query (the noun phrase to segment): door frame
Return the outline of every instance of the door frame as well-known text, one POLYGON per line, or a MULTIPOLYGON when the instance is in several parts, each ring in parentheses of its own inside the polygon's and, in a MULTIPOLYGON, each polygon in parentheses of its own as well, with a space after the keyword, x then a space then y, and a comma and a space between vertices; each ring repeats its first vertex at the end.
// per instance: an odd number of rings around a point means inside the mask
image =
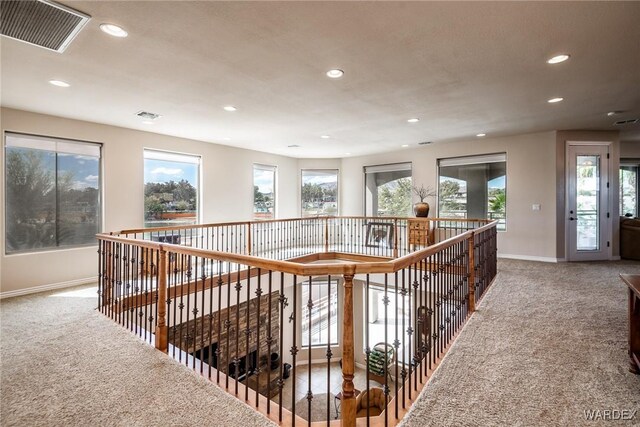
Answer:
POLYGON ((604 252, 606 257, 602 260, 613 260, 613 213, 613 191, 616 187, 614 184, 617 176, 612 169, 612 161, 611 157, 613 145, 613 141, 566 141, 565 152, 565 199, 563 215, 564 215, 565 231, 565 260, 570 262, 579 260, 571 259, 569 210, 570 200, 570 179, 571 181, 570 166, 571 158, 569 153, 572 146, 603 146, 607 148, 608 156, 602 160, 607 162, 607 182, 609 183, 606 200, 609 216, 605 220, 605 237, 609 243, 609 245, 604 252))

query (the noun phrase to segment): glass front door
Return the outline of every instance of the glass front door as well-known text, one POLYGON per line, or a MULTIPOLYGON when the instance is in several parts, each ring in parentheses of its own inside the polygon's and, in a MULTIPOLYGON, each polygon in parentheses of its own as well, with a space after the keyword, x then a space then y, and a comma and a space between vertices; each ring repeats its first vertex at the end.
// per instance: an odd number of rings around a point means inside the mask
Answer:
POLYGON ((609 253, 610 240, 607 226, 609 222, 607 176, 608 162, 607 157, 608 147, 603 145, 572 145, 569 149, 569 182, 568 200, 569 260, 585 260, 608 259, 609 253))

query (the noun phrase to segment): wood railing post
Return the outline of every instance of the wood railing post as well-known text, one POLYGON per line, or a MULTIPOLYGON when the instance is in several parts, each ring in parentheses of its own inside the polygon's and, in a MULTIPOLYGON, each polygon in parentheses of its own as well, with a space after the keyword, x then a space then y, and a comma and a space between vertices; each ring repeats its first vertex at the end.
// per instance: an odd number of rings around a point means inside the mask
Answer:
POLYGON ((475 311, 475 251, 475 232, 472 232, 468 240, 468 273, 469 303, 469 312, 472 313, 475 311))
POLYGON ((168 352, 167 333, 168 331, 166 321, 167 281, 168 271, 167 273, 168 259, 168 254, 161 245, 159 250, 158 273, 158 298, 157 302, 158 306, 157 315, 158 316, 155 334, 155 348, 166 353, 168 352))
POLYGON ((343 377, 341 407, 341 425, 344 427, 354 427, 356 422, 356 404, 354 384, 353 382, 355 369, 354 352, 354 329, 353 306, 353 274, 344 274, 344 281, 343 327, 342 340, 342 371, 343 377))

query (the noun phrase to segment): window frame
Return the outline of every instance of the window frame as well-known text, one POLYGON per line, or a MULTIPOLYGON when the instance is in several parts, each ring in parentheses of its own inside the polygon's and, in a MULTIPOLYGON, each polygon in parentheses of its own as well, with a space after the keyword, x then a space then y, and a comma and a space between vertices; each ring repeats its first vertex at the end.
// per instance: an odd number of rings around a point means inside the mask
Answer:
MULTIPOLYGON (((411 181, 413 187, 413 165, 411 161, 407 162, 399 162, 383 164, 363 166, 363 214, 366 218, 367 216, 385 218, 384 216, 378 216, 377 213, 372 210, 371 215, 367 214, 368 205, 367 204, 367 174, 370 173, 370 174, 386 172, 396 172, 408 170, 411 181)), ((413 206, 413 199, 411 193, 409 197, 410 206, 413 206)), ((409 210, 405 216, 410 217, 412 212, 409 210)), ((377 193, 376 198, 377 200, 377 193)))
POLYGON ((278 181, 277 172, 278 169, 276 165, 269 165, 257 163, 253 163, 252 170, 252 214, 252 220, 272 220, 277 219, 277 185, 278 181), (257 170, 268 171, 273 173, 273 207, 272 218, 256 218, 255 203, 255 171, 257 170))
MULTIPOLYGON (((198 169, 196 175, 197 180, 196 187, 197 200, 196 203, 196 224, 200 224, 202 219, 202 193, 203 195, 202 187, 202 156, 198 154, 187 153, 160 149, 149 147, 143 147, 142 165, 143 177, 142 187, 143 191, 142 208, 143 213, 142 217, 143 223, 142 228, 154 228, 152 227, 147 227, 145 216, 146 212, 144 208, 145 198, 145 190, 146 182, 144 176, 146 170, 145 161, 148 159, 146 155, 147 152, 157 153, 159 154, 158 158, 149 158, 149 160, 171 161, 170 159, 173 155, 177 158, 190 158, 197 159, 197 162, 183 162, 181 163, 197 164, 198 169), (160 158, 164 155, 165 159, 160 158)), ((178 160, 174 160, 177 164, 181 162, 178 160)))
MULTIPOLYGON (((441 168, 455 166, 465 166, 504 162, 505 166, 504 185, 504 191, 506 199, 504 209, 504 227, 500 227, 498 223, 497 232, 506 232, 508 229, 507 225, 508 221, 508 208, 507 185, 508 181, 507 177, 508 157, 507 152, 499 152, 495 153, 488 153, 475 155, 444 158, 437 159, 437 197, 436 201, 437 209, 437 217, 441 216, 440 190, 441 168)), ((489 195, 487 190, 487 198, 485 201, 488 216, 489 195)), ((468 208, 465 211, 465 218, 468 218, 468 208)))
MULTIPOLYGON (((331 343, 324 342, 314 344, 304 343, 305 337, 308 338, 308 333, 303 332, 303 325, 307 318, 304 312, 307 307, 308 300, 303 299, 303 292, 309 288, 309 280, 308 278, 297 285, 301 287, 299 299, 299 303, 300 311, 299 310, 300 320, 299 330, 300 336, 300 348, 307 349, 326 348, 327 346, 334 347, 339 347, 341 344, 341 323, 340 319, 341 315, 341 294, 340 290, 342 281, 337 277, 331 277, 331 285, 335 286, 336 294, 336 314, 330 316, 331 320, 336 319, 336 333, 331 335, 331 343)), ((328 286, 328 281, 326 276, 318 276, 311 279, 312 286, 328 286)), ((328 324, 328 328, 331 328, 331 324, 328 324)), ((315 307, 315 299, 314 301, 314 309, 315 307)))
MULTIPOLYGON (((8 251, 7 240, 8 225, 7 206, 8 183, 6 178, 7 168, 7 149, 9 148, 7 140, 11 135, 15 135, 19 138, 24 137, 36 139, 48 140, 55 143, 60 142, 64 144, 95 146, 98 150, 99 154, 97 158, 98 172, 98 178, 97 182, 98 192, 98 206, 96 211, 97 215, 96 223, 97 225, 97 233, 102 233, 104 230, 104 180, 103 175, 104 167, 103 150, 104 144, 101 142, 39 134, 30 133, 5 129, 2 135, 2 172, 4 182, 2 186, 2 199, 4 206, 4 214, 2 244, 3 254, 8 257, 38 253, 55 252, 88 248, 94 248, 98 246, 97 238, 92 243, 59 246, 55 246, 12 251, 8 251)), ((40 150, 48 152, 83 155, 90 157, 85 154, 79 153, 70 153, 63 151, 40 150)), ((56 182, 56 206, 58 203, 58 191, 56 182)), ((56 163, 56 175, 57 173, 57 161, 56 163)))
POLYGON ((325 214, 319 215, 314 215, 304 216, 304 212, 302 192, 304 185, 304 172, 330 172, 334 171, 336 179, 336 210, 335 217, 340 215, 340 169, 324 168, 311 168, 309 169, 301 169, 300 178, 300 216, 303 218, 310 218, 317 217, 330 216, 325 214))
MULTIPOLYGON (((636 178, 636 186, 635 190, 636 194, 636 204, 635 209, 636 211, 635 216, 640 218, 640 158, 621 158, 618 170, 618 180, 620 180, 619 174, 624 168, 635 168, 636 178)), ((620 211, 618 216, 624 216, 624 212, 620 209, 623 205, 622 185, 619 189, 619 196, 618 207, 620 211)))

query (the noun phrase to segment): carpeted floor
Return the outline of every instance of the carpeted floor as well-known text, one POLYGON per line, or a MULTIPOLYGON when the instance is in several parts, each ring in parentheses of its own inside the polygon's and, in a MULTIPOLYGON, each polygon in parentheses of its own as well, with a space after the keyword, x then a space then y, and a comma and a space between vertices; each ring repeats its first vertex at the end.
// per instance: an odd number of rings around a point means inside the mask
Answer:
POLYGON ((0 425, 5 426, 267 426, 275 425, 241 402, 140 340, 127 331, 94 310, 96 303, 95 288, 75 289, 67 291, 59 291, 9 299, 1 302, 1 328, 0 425))
MULTIPOLYGON (((414 407, 403 422, 404 426, 570 426, 599 424, 585 420, 584 410, 640 410, 640 378, 627 372, 627 292, 617 276, 619 272, 640 273, 640 263, 620 262, 608 263, 552 264, 500 260, 498 278, 414 407)), ((139 340, 95 311, 95 289, 75 289, 3 300, 0 305, 0 425, 5 426, 158 426, 208 425, 263 426, 274 425, 242 403, 139 340)), ((628 424, 640 424, 640 413, 628 424)))
POLYGON ((475 314, 466 326, 430 382, 402 424, 406 427, 421 426, 563 426, 600 425, 640 425, 640 377, 628 372, 627 339, 627 289, 618 277, 619 272, 640 274, 640 262, 546 264, 520 261, 499 260, 499 276, 475 314), (587 420, 584 412, 597 410, 638 410, 633 420, 612 422, 587 420))

